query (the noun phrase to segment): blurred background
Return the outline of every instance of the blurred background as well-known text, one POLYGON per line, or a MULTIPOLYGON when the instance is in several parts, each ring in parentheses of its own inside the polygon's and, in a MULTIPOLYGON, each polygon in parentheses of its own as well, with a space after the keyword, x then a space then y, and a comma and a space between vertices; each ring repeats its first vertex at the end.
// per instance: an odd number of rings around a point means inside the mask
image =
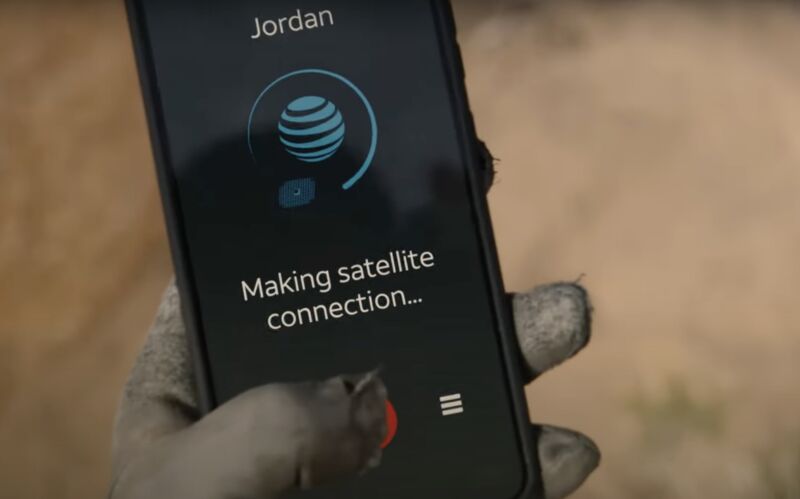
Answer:
MULTIPOLYGON (((501 161, 491 203, 508 287, 517 290, 553 280, 582 280, 592 291, 596 308, 596 335, 589 351, 530 388, 534 419, 580 429, 595 438, 604 450, 605 462, 577 498, 800 499, 800 306, 797 288, 800 270, 800 8, 788 1, 460 1, 455 4, 478 129, 501 161)), ((111 427, 120 390, 172 272, 126 21, 121 1, 1 1, 0 6, 0 481, 0 497, 18 499, 103 497, 108 480, 111 427)))

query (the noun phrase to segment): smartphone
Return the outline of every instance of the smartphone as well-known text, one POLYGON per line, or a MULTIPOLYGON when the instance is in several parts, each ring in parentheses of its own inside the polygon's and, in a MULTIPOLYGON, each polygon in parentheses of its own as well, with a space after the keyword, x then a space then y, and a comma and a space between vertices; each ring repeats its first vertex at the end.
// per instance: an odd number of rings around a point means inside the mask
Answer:
POLYGON ((501 499, 541 497, 541 484, 529 426, 517 352, 480 175, 481 159, 465 91, 463 70, 450 4, 440 0, 269 0, 193 1, 127 0, 177 278, 196 362, 203 407, 207 412, 253 387, 271 383, 324 379, 335 375, 380 369, 390 393, 393 437, 379 469, 355 480, 302 494, 309 498, 394 499, 418 498, 501 499))

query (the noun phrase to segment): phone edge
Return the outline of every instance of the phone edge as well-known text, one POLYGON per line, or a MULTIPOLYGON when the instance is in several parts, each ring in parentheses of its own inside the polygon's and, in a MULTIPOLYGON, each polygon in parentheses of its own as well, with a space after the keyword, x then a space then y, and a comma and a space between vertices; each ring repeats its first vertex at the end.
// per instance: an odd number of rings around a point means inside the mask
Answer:
POLYGON ((508 304, 484 182, 479 174, 483 159, 466 86, 466 73, 457 36, 457 28, 453 9, 450 0, 431 0, 434 8, 442 53, 442 58, 445 62, 453 107, 455 111, 455 119, 459 126, 458 133, 463 155, 470 163, 466 168, 471 190, 473 215, 480 238, 486 274, 491 290, 497 327, 506 370, 506 380, 517 426, 520 449, 525 467, 524 485, 516 499, 540 499, 544 497, 538 453, 534 446, 534 439, 522 376, 521 354, 516 336, 511 309, 508 304))
POLYGON ((188 346, 193 363, 192 368, 199 407, 202 414, 206 414, 214 408, 216 404, 207 355, 203 346, 204 334, 201 326, 202 322, 192 274, 187 242, 185 241, 177 187, 168 158, 168 139, 162 135, 165 131, 154 65, 151 59, 151 48, 145 32, 146 24, 137 0, 124 0, 126 9, 148 126, 152 153, 155 164, 161 199, 177 287, 181 298, 181 311, 185 327, 188 346))

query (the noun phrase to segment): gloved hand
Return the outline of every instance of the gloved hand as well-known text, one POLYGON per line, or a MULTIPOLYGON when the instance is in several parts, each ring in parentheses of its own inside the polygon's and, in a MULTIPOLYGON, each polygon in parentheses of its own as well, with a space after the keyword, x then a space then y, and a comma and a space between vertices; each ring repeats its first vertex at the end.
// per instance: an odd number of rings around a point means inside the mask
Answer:
MULTIPOLYGON (((125 388, 114 434, 114 477, 110 499, 272 499, 292 489, 312 487, 377 466, 381 458, 380 444, 385 432, 385 389, 375 373, 340 377, 325 381, 261 387, 247 392, 201 419, 198 407, 191 362, 177 290, 172 284, 165 294, 157 318, 125 388)), ((576 284, 554 284, 512 297, 517 335, 524 358, 529 382, 582 350, 589 341, 592 309, 585 290, 576 284)), ((593 442, 578 433, 543 425, 534 429, 547 499, 561 499, 576 490, 599 464, 600 454, 593 442)))
MULTIPOLYGON (((375 372, 299 384, 276 384, 254 389, 234 399, 202 418, 194 385, 195 379, 177 289, 173 283, 166 291, 150 334, 126 385, 118 413, 113 442, 113 481, 109 499, 273 499, 292 489, 312 487, 378 466, 382 455, 380 445, 386 432, 385 411, 386 390, 375 372)), ((525 372, 519 374, 530 382, 579 353, 590 341, 592 309, 587 292, 578 284, 562 283, 542 287, 510 297, 525 372)), ((538 451, 546 499, 562 499, 577 490, 600 463, 600 451, 590 439, 574 431, 548 426, 534 426, 532 433, 538 451)), ((494 158, 484 143, 479 141, 480 172, 487 193, 495 178, 494 158)))

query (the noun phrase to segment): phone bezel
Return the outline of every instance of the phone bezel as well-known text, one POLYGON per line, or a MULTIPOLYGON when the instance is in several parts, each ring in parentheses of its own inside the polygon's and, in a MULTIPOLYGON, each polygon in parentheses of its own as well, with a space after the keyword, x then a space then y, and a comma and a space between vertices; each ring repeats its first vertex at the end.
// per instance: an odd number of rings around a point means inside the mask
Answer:
MULTIPOLYGON (((481 242, 486 277, 489 283, 497 331, 504 362, 507 391, 518 435, 518 445, 524 467, 524 486, 515 499, 537 499, 543 497, 538 455, 530 422, 522 375, 523 369, 511 311, 505 292, 488 204, 480 171, 483 159, 467 95, 463 62, 457 40, 454 16, 449 0, 430 0, 447 77, 462 156, 467 163, 466 167, 472 203, 472 214, 481 242)), ((125 0, 147 118, 167 229, 190 351, 193 358, 200 409, 206 414, 217 406, 202 326, 202 317, 186 239, 177 185, 168 156, 168 145, 161 101, 152 58, 152 49, 147 34, 147 27, 140 0, 125 0)))

